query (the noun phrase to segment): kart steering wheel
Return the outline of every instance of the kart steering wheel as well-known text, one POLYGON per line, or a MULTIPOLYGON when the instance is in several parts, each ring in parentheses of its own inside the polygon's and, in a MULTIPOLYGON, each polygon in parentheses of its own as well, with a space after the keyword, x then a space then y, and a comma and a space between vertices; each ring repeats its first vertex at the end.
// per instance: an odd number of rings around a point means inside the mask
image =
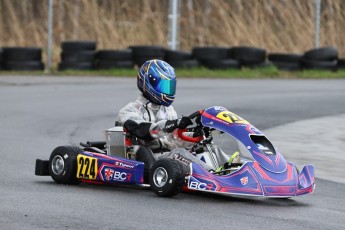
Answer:
MULTIPOLYGON (((179 138, 180 138, 185 141, 196 143, 197 143, 204 139, 203 138, 202 136, 194 137, 187 136, 183 134, 183 133, 187 131, 187 127, 186 129, 178 129, 177 133, 179 138)), ((190 115, 189 118, 192 119, 200 117, 203 113, 204 112, 203 110, 199 110, 190 115)), ((196 122, 200 124, 201 124, 200 119, 197 119, 196 122)))

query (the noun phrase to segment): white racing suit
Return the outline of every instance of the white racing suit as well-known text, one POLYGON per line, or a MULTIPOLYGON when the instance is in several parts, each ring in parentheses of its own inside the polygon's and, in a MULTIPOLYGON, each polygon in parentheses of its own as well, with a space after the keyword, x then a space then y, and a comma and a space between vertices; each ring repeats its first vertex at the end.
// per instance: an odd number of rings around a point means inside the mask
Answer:
POLYGON ((160 149, 166 149, 165 153, 161 152, 153 155, 157 159, 164 157, 174 158, 180 160, 187 168, 189 162, 195 162, 200 164, 207 170, 212 170, 207 164, 200 160, 187 150, 192 148, 193 144, 182 140, 177 136, 177 132, 167 133, 165 127, 167 120, 174 120, 178 118, 176 112, 172 106, 167 107, 154 104, 141 95, 137 99, 137 100, 128 104, 119 111, 118 119, 117 121, 122 125, 128 120, 132 120, 139 124, 143 122, 150 122, 151 124, 149 130, 151 137, 155 139, 148 141, 139 140, 141 144, 145 145, 155 152, 160 149))

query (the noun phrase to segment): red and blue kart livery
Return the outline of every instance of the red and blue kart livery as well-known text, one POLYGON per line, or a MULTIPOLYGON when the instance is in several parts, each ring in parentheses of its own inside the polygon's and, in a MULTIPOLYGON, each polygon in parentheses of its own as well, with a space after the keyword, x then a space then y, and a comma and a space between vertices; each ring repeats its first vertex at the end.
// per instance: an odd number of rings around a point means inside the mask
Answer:
MULTIPOLYGON (((305 165, 300 172, 292 163, 288 163, 280 153, 265 136, 262 132, 245 120, 221 106, 215 106, 196 112, 189 117, 196 120, 196 126, 187 130, 199 134, 198 138, 183 135, 186 130, 179 130, 178 134, 181 139, 192 142, 199 147, 205 147, 210 155, 209 159, 214 159, 212 149, 212 131, 218 131, 230 135, 239 141, 248 151, 252 156, 254 160, 231 165, 221 170, 213 170, 207 171, 200 163, 190 162, 188 172, 183 165, 187 162, 180 162, 178 158, 168 158, 156 160, 149 170, 145 166, 146 162, 138 160, 133 153, 132 143, 128 139, 129 135, 123 132, 123 128, 118 129, 122 132, 123 154, 118 154, 120 148, 111 148, 111 141, 89 143, 81 148, 73 146, 58 146, 52 153, 48 161, 36 159, 36 175, 50 175, 57 183, 68 184, 90 183, 97 184, 128 184, 140 186, 150 184, 151 189, 158 195, 168 197, 178 194, 182 189, 246 196, 281 197, 290 197, 308 194, 313 192, 315 187, 314 170, 313 165, 305 165)), ((206 164, 210 163, 203 158, 206 164)), ((199 155, 194 152, 197 158, 199 155)))
POLYGON ((188 178, 188 188, 191 189, 239 195, 277 197, 287 197, 303 195, 313 192, 315 184, 313 165, 305 165, 300 173, 292 163, 287 163, 283 156, 274 147, 264 134, 248 122, 231 112, 222 107, 215 106, 208 109, 203 112, 201 118, 202 125, 211 128, 222 131, 232 136, 242 143, 251 154, 254 159, 254 162, 246 162, 236 171, 227 175, 219 176, 208 172, 195 163, 191 164, 191 174, 188 178))

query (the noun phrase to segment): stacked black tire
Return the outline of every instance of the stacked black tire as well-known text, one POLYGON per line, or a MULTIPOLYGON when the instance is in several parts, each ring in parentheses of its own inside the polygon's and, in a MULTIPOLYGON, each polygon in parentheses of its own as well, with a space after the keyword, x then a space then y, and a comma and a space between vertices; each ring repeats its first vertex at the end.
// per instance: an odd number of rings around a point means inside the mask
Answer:
POLYGON ((61 44, 62 51, 61 54, 61 61, 59 64, 58 69, 61 70, 90 70, 94 69, 94 64, 96 51, 96 42, 92 41, 66 41, 61 44))
POLYGON ((165 52, 165 48, 164 48, 160 46, 132 46, 128 47, 132 50, 133 63, 139 67, 141 67, 147 60, 156 59, 164 60, 165 52))
POLYGON ((303 55, 298 54, 280 53, 272 53, 268 55, 269 62, 270 61, 280 70, 292 71, 296 71, 300 70, 302 66, 301 66, 303 55))
POLYGON ((40 71, 44 69, 44 66, 42 62, 42 49, 40 48, 28 47, 5 47, 4 49, 3 47, 2 58, 2 66, 4 70, 17 71, 40 71))
POLYGON ((261 48, 252 47, 244 46, 238 46, 240 47, 236 47, 230 48, 229 52, 229 56, 233 59, 237 61, 241 67, 242 68, 251 68, 266 67, 271 65, 271 63, 266 61, 266 50, 261 48))
POLYGON ((1 48, 0 50, 0 70, 4 69, 3 68, 3 52, 1 48))
POLYGON ((336 49, 332 47, 326 47, 322 48, 314 49, 308 51, 304 53, 302 60, 302 68, 305 69, 327 70, 335 71, 337 69, 338 63, 338 53, 336 49))
POLYGON ((172 67, 177 68, 193 68, 198 66, 198 62, 197 60, 191 53, 187 52, 177 51, 168 50, 165 52, 165 56, 164 60, 169 63, 172 67))
POLYGON ((96 57, 95 67, 100 70, 104 69, 125 68, 133 68, 134 64, 132 60, 132 50, 130 49, 124 49, 122 50, 101 50, 97 52, 96 57))
POLYGON ((266 61, 266 52, 264 49, 253 47, 240 46, 238 47, 229 48, 223 47, 200 47, 194 48, 192 52, 194 56, 198 59, 199 63, 204 66, 211 69, 234 69, 247 68, 265 67, 271 64, 266 61))
POLYGON ((240 66, 239 62, 231 58, 229 50, 229 48, 223 47, 197 47, 192 50, 193 57, 194 56, 195 56, 200 64, 201 65, 211 69, 236 69, 240 68, 240 66))
POLYGON ((345 58, 342 58, 338 59, 337 69, 341 70, 345 70, 345 58))

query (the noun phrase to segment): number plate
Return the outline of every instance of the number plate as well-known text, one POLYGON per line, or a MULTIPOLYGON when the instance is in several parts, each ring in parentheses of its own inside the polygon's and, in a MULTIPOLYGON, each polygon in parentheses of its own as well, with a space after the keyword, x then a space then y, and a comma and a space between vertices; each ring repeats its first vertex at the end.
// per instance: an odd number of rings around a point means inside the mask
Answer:
POLYGON ((216 117, 220 119, 229 123, 242 124, 248 124, 250 123, 237 115, 229 111, 221 111, 223 112, 219 112, 216 117))
POLYGON ((97 180, 96 179, 98 172, 98 159, 96 158, 91 157, 79 154, 77 157, 77 178, 93 180, 97 180))

